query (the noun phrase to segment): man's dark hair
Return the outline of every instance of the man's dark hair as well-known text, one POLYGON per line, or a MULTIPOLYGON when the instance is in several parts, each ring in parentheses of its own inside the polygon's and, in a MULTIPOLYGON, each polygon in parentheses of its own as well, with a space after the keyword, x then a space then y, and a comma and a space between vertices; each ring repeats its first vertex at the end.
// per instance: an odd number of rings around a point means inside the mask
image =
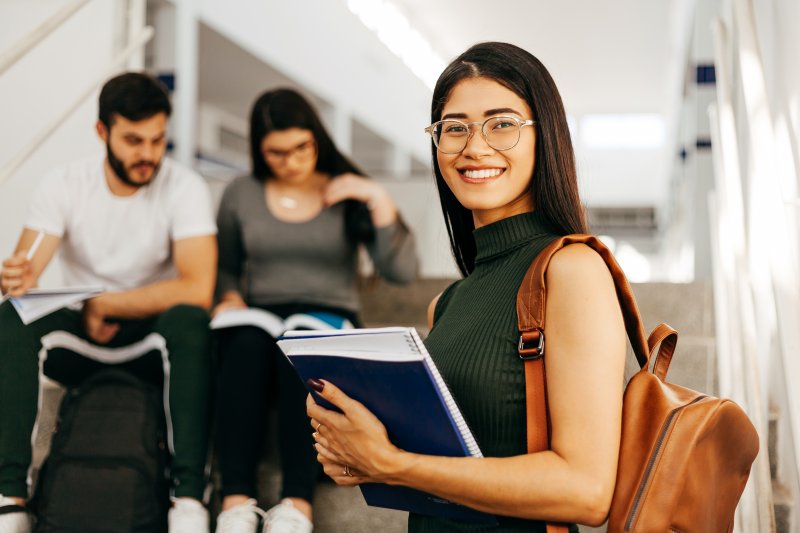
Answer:
POLYGON ((107 128, 111 127, 116 115, 119 115, 130 121, 138 121, 146 119, 163 112, 168 116, 171 114, 171 106, 166 88, 156 79, 146 74, 129 72, 115 77, 106 82, 101 91, 99 98, 99 119, 107 128))

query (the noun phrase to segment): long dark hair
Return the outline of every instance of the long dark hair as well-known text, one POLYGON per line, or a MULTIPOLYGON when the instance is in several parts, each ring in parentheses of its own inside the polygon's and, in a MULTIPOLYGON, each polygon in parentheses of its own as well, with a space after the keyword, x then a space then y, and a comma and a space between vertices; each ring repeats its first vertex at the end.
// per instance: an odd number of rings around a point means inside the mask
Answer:
MULTIPOLYGON (((250 120, 250 147, 253 176, 262 181, 274 178, 273 171, 265 160, 261 150, 261 144, 264 138, 273 131, 295 128, 310 130, 316 142, 317 152, 316 170, 332 177, 345 173, 352 173, 362 176, 366 175, 338 150, 313 107, 302 95, 291 89, 282 88, 268 91, 260 95, 253 104, 250 120)), ((352 200, 345 200, 345 231, 348 239, 354 242, 372 242, 375 237, 375 231, 369 211, 364 203, 352 200)))
MULTIPOLYGON (((487 78, 498 82, 526 101, 532 111, 537 133, 535 148, 535 165, 530 187, 535 209, 544 216, 551 230, 558 235, 587 232, 585 214, 579 198, 575 160, 566 115, 560 95, 552 78, 542 63, 530 53, 514 45, 497 42, 475 44, 449 64, 440 76, 433 91, 431 111, 431 123, 440 120, 443 109, 452 90, 461 81, 468 78, 487 78)), ((453 254, 462 275, 466 276, 474 269, 476 253, 472 212, 461 205, 444 180, 438 164, 436 147, 431 142, 434 173, 453 254)))

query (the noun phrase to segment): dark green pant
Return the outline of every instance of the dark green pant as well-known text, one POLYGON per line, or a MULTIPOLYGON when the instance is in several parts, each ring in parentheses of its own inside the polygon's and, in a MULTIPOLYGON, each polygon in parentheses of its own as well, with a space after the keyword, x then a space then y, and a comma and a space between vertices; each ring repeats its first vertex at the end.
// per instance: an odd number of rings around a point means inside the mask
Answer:
MULTIPOLYGON (((172 474, 175 496, 201 499, 205 488, 205 467, 207 458, 210 387, 210 358, 208 313, 198 307, 178 305, 149 320, 122 321, 120 331, 106 347, 115 348, 128 345, 142 339, 150 333, 157 333, 165 339, 168 353, 168 375, 159 375, 154 379, 165 380, 169 391, 169 409, 174 447, 172 474)), ((79 312, 63 309, 24 326, 8 301, 0 306, 0 495, 26 498, 28 494, 26 481, 31 460, 31 437, 37 413, 39 382, 39 353, 42 347, 41 338, 52 331, 63 330, 83 339, 87 339, 79 312)), ((65 356, 49 358, 43 366, 44 375, 67 386, 75 386, 94 372, 111 364, 72 354, 65 356)), ((159 358, 143 358, 113 365, 129 370, 152 381, 154 374, 160 374, 162 362, 159 358)))

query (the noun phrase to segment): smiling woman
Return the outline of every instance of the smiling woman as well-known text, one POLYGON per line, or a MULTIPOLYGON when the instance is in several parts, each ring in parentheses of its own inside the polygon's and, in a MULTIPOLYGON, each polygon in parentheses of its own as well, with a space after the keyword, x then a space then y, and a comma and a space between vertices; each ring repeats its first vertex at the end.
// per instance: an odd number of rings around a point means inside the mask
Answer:
POLYGON ((425 344, 478 442, 485 458, 437 457, 410 453, 393 446, 380 420, 331 382, 313 380, 308 384, 344 413, 332 412, 308 399, 307 408, 324 471, 339 484, 386 483, 411 487, 498 516, 498 525, 485 527, 417 514, 409 516, 408 531, 423 533, 447 531, 545 531, 545 522, 562 522, 575 531, 574 523, 599 524, 605 519, 613 493, 619 447, 625 338, 622 316, 610 273, 602 259, 585 245, 570 245, 555 254, 547 271, 547 328, 548 356, 546 382, 551 422, 551 450, 527 454, 525 371, 518 353, 517 291, 526 272, 541 251, 558 236, 587 230, 577 188, 575 166, 566 116, 555 84, 541 63, 528 52, 507 43, 481 43, 469 49, 445 68, 434 89, 430 126, 425 131, 431 135, 434 172, 454 256, 465 278, 453 284, 432 301, 428 312, 431 330, 425 344))

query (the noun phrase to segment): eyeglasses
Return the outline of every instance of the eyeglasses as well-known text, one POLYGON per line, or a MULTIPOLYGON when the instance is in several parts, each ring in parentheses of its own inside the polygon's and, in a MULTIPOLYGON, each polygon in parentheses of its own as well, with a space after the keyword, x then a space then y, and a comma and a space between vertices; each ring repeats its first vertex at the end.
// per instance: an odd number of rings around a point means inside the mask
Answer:
POLYGON ((262 153, 269 164, 280 165, 285 164, 288 159, 293 156, 300 161, 306 161, 312 158, 316 152, 316 143, 313 139, 304 142, 288 150, 264 149, 262 153))
POLYGON ((480 130, 487 144, 493 149, 499 151, 509 150, 518 144, 522 128, 536 123, 532 119, 524 120, 509 116, 497 116, 489 118, 483 122, 477 122, 465 123, 458 120, 449 119, 436 122, 427 127, 424 131, 430 134, 435 145, 440 152, 446 154, 456 154, 462 152, 466 147, 473 133, 472 125, 480 125, 480 130))

